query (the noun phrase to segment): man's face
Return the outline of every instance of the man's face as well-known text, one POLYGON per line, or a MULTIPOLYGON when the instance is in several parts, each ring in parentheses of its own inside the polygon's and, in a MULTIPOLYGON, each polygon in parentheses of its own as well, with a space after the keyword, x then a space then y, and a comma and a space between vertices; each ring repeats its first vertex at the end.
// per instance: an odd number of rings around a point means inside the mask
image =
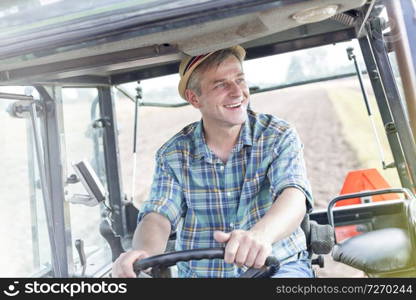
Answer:
POLYGON ((190 90, 188 100, 192 105, 200 110, 205 124, 206 125, 214 123, 223 127, 231 127, 243 124, 247 117, 247 107, 249 99, 249 90, 246 84, 245 78, 240 61, 235 56, 230 56, 219 65, 218 67, 214 66, 199 74, 201 93, 199 96, 190 90))

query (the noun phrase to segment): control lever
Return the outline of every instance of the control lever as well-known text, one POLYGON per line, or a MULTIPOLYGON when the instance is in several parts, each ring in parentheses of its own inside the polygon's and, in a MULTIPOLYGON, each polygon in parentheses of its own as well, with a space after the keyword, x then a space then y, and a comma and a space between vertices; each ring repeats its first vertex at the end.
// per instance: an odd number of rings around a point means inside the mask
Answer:
POLYGON ((262 268, 258 269, 254 268, 250 268, 242 274, 241 274, 239 278, 269 278, 274 274, 280 269, 280 264, 278 260, 274 257, 273 258, 272 256, 267 258, 265 264, 262 268))
POLYGON ((75 242, 75 246, 78 252, 79 257, 80 259, 80 263, 82 267, 82 270, 81 277, 83 277, 85 276, 86 266, 87 266, 86 261, 86 257, 84 249, 84 241, 81 239, 77 239, 75 242))
POLYGON ((312 265, 317 265, 321 268, 324 268, 324 259, 322 255, 318 255, 318 257, 316 258, 311 260, 312 265))
POLYGON ((122 245, 120 236, 115 233, 111 227, 108 221, 109 220, 104 219, 101 223, 99 228, 100 232, 100 233, 108 243, 110 245, 112 256, 112 260, 113 262, 125 251, 122 245))

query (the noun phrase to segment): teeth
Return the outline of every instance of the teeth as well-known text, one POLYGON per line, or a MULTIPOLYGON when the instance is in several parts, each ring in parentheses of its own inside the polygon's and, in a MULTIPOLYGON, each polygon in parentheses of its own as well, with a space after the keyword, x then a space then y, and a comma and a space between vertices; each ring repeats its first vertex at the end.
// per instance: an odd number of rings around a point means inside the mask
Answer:
POLYGON ((238 104, 225 105, 225 107, 230 108, 232 108, 237 107, 241 105, 241 103, 236 103, 238 104))

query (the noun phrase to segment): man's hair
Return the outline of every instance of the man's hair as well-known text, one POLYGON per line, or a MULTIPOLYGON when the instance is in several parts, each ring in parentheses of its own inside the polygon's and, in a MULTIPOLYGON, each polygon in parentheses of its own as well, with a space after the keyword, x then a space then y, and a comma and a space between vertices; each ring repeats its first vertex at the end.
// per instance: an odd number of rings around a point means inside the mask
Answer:
POLYGON ((231 56, 236 57, 242 64, 242 61, 237 52, 231 48, 227 48, 217 51, 211 55, 199 65, 195 69, 190 76, 188 81, 187 88, 193 90, 198 96, 201 95, 200 75, 208 69, 212 67, 218 68, 219 65, 231 56))

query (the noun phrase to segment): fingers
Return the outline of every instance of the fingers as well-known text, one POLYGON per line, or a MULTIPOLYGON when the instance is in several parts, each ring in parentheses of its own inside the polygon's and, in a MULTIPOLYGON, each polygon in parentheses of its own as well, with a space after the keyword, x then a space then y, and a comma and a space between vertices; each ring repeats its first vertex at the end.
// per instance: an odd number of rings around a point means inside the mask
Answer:
POLYGON ((255 261, 253 265, 253 267, 258 269, 259 268, 263 267, 268 256, 270 255, 271 251, 271 249, 269 252, 267 248, 262 248, 258 253, 256 257, 255 261))
POLYGON ((238 267, 242 267, 243 265, 247 265, 247 267, 249 263, 247 260, 249 256, 251 257, 253 256, 253 252, 257 252, 257 250, 252 248, 252 246, 254 242, 249 235, 247 235, 244 231, 240 233, 239 240, 240 241, 235 258, 235 262, 238 267))
POLYGON ((245 261, 245 265, 250 268, 251 267, 255 266, 254 265, 259 252, 259 249, 257 248, 250 250, 245 261))
MULTIPOLYGON (((248 231, 240 230, 236 230, 228 233, 229 237, 226 245, 224 259, 226 263, 234 263, 241 268, 244 265, 250 267, 261 268, 265 263, 266 258, 271 252, 271 245, 260 237, 255 235, 248 231)), ((217 242, 221 240, 220 238, 216 238, 217 242)))
POLYGON ((117 258, 113 264, 112 269, 112 277, 119 278, 135 278, 136 274, 133 269, 133 263, 138 260, 148 257, 148 254, 144 251, 143 251, 132 250, 127 252, 123 253, 117 258))
POLYGON ((226 233, 222 231, 214 231, 214 239, 218 242, 222 243, 226 243, 229 239, 231 235, 230 233, 226 233))
POLYGON ((239 238, 235 236, 237 235, 233 231, 230 235, 230 239, 229 239, 225 248, 224 261, 231 264, 235 262, 235 258, 240 245, 239 238))

